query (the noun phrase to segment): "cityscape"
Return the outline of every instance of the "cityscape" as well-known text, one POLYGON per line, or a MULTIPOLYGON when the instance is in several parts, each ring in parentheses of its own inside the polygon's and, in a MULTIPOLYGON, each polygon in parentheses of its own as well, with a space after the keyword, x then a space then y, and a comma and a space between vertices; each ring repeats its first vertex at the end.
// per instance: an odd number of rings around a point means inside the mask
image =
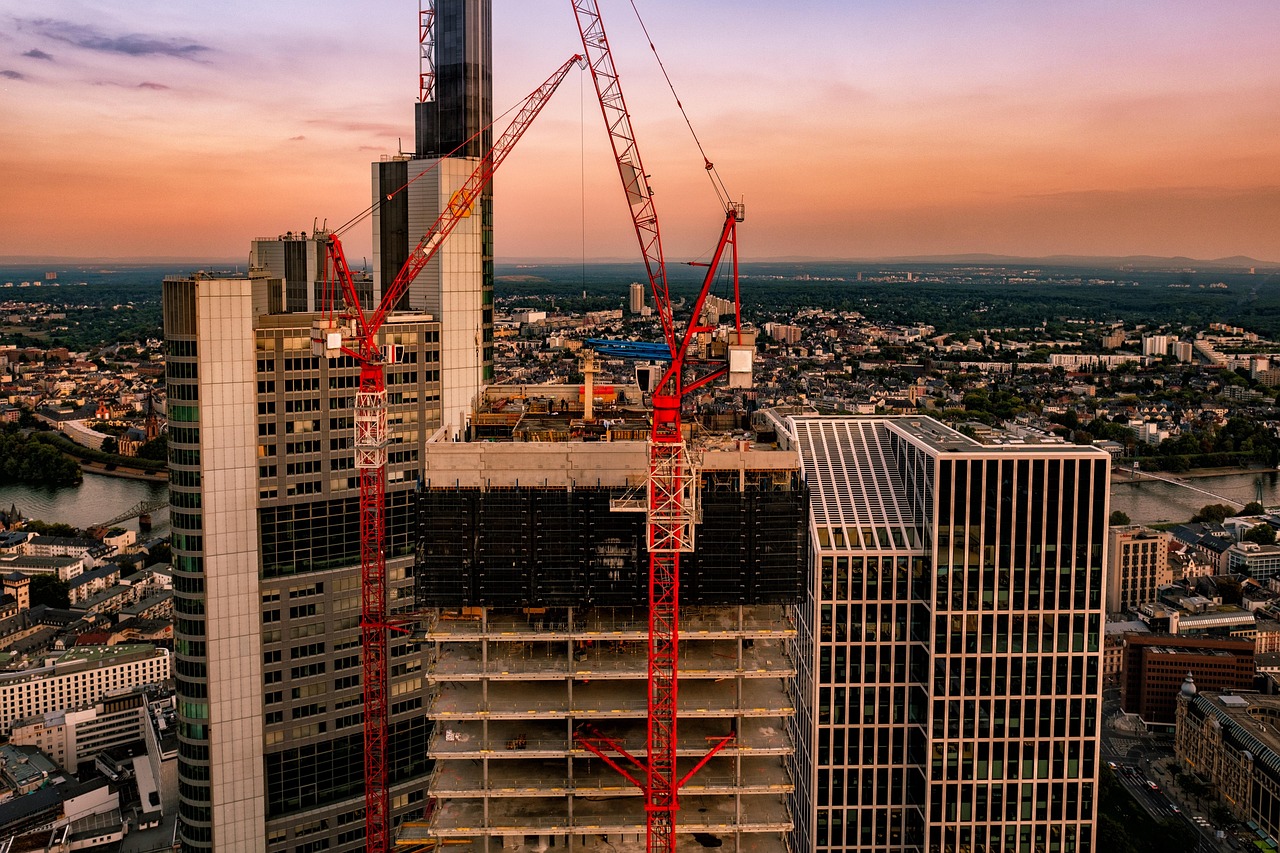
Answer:
POLYGON ((1014 11, 993 0, 933 12, 817 2, 785 22, 761 4, 572 1, 552 10, 481 0, 426 0, 355 12, 324 0, 323 9, 242 7, 206 24, 157 2, 95 18, 5 12, 12 35, 0 42, 0 89, 25 106, 0 137, 13 149, 0 272, 0 852, 416 851, 1087 853, 1280 849, 1280 249, 1274 150, 1239 140, 1275 125, 1279 75, 1248 48, 1280 30, 1275 8, 1249 2, 1236 15, 1143 2, 1130 10, 1014 11), (75 110, 102 130, 75 167, 55 161, 75 110), (790 67, 729 61, 774 45, 796 53, 790 67), (55 228, 32 191, 69 199, 55 228), (233 23, 276 47, 246 54, 233 23), (950 149, 920 129, 954 121, 950 149), (880 67, 891 55, 916 66, 900 79, 880 67), (1207 146, 1198 118, 1227 130, 1207 146))

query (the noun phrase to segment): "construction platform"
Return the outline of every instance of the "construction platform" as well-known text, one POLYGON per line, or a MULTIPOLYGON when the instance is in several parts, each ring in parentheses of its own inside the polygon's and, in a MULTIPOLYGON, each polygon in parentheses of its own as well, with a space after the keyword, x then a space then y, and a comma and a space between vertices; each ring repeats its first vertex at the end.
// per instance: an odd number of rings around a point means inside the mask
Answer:
MULTIPOLYGON (((518 402, 501 399, 475 442, 435 442, 428 447, 419 502, 419 556, 415 567, 416 601, 427 674, 431 805, 425 820, 401 827, 398 842, 478 851, 641 851, 645 844, 645 798, 641 789, 581 743, 606 738, 643 763, 647 759, 648 595, 644 499, 649 454, 629 412, 612 415, 626 429, 583 429, 570 392, 556 403, 543 394, 518 402)), ((680 776, 690 772, 714 746, 725 745, 682 786, 676 823, 678 851, 784 852, 793 823, 785 803, 794 786, 786 764, 795 751, 787 731, 797 703, 788 691, 795 669, 788 650, 796 634, 791 610, 800 597, 807 560, 808 499, 796 454, 721 436, 695 452, 701 502, 695 550, 681 556, 677 765, 680 776)), ((620 757, 631 775, 643 782, 643 771, 620 757)))

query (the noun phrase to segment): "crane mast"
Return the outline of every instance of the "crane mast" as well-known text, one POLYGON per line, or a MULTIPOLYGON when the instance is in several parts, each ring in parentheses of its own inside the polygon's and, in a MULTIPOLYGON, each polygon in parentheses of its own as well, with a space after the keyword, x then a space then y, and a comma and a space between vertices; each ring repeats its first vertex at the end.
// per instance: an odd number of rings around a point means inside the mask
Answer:
POLYGON ((432 226, 417 244, 376 307, 366 316, 339 238, 330 235, 327 245, 328 271, 339 283, 346 305, 344 320, 321 321, 313 334, 313 351, 324 356, 350 355, 360 366, 359 383, 355 399, 355 464, 359 474, 362 669, 363 683, 366 852, 385 853, 390 850, 391 822, 388 756, 388 632, 400 629, 388 615, 388 586, 385 556, 385 504, 388 433, 385 358, 378 344, 378 334, 389 313, 457 225, 467 216, 496 171, 574 65, 584 58, 575 54, 526 98, 515 118, 445 206, 432 226))
POLYGON ((689 357, 689 345, 698 333, 712 331, 698 325, 704 303, 726 248, 732 251, 736 304, 737 300, 737 252, 736 225, 745 214, 742 205, 729 203, 721 234, 691 317, 682 331, 677 329, 670 298, 657 214, 596 0, 571 0, 650 284, 654 305, 672 361, 654 390, 646 505, 647 543, 650 556, 646 758, 643 762, 597 731, 583 728, 577 741, 643 790, 646 798, 646 842, 649 853, 674 853, 679 788, 734 738, 732 734, 720 739, 684 777, 678 774, 677 755, 680 554, 693 550, 698 511, 699 476, 683 436, 681 407, 684 395, 730 372, 724 363, 699 363, 689 357), (645 779, 641 783, 610 751, 624 758, 645 779))

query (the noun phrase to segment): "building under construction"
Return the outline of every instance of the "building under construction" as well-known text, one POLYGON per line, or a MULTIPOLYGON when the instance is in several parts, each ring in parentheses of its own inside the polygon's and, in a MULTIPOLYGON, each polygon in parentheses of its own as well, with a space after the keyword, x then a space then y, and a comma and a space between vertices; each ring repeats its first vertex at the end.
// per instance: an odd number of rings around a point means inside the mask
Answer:
MULTIPOLYGON (((584 732, 607 739, 643 761, 646 749, 648 563, 643 490, 649 466, 640 389, 609 387, 587 420, 579 385, 558 388, 492 389, 472 417, 474 440, 429 443, 419 499, 419 551, 415 572, 416 608, 427 616, 423 632, 432 734, 428 753, 435 762, 426 821, 401 828, 400 842, 437 840, 464 850, 639 850, 645 841, 644 792, 579 743, 584 732)), ((682 786, 676 825, 678 849, 787 850, 789 775, 792 664, 787 650, 795 631, 789 610, 803 592, 809 504, 795 452, 758 448, 727 436, 699 442, 700 513, 696 548, 682 563, 678 714, 679 774, 688 774, 716 742, 733 737, 682 786)))

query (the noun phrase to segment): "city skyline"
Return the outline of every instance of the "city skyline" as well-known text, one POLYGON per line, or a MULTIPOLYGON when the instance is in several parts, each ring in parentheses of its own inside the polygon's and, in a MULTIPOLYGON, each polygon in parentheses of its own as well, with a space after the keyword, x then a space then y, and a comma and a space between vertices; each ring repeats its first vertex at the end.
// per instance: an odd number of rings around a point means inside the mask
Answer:
MULTIPOLYGON (((747 258, 798 256, 841 258, 959 253, 1232 256, 1280 260, 1280 238, 1269 225, 1280 215, 1280 70, 1269 66, 1268 39, 1280 29, 1280 8, 1245 1, 1220 10, 1190 1, 1029 9, 1010 2, 874 4, 800 3, 783 18, 765 3, 706 2, 691 10, 671 0, 650 0, 639 7, 695 127, 733 194, 748 203, 747 258)), ((0 179, 10 191, 0 215, 0 255, 238 257, 252 238, 344 222, 368 205, 368 163, 412 145, 417 80, 417 5, 386 0, 356 9, 334 3, 224 4, 219 16, 202 18, 193 9, 146 1, 121 9, 74 2, 58 6, 57 18, 7 5, 0 43, 0 95, 10 119, 0 131, 0 179)), ((496 180, 497 258, 631 258, 635 250, 590 83, 575 72, 522 142, 496 180)), ((672 259, 696 258, 710 248, 719 215, 700 160, 628 4, 603 8, 672 259)), ((567 3, 498 4, 494 11, 494 113, 506 111, 580 46, 567 3)), ((360 223, 346 237, 349 255, 369 255, 369 226, 360 223)))

